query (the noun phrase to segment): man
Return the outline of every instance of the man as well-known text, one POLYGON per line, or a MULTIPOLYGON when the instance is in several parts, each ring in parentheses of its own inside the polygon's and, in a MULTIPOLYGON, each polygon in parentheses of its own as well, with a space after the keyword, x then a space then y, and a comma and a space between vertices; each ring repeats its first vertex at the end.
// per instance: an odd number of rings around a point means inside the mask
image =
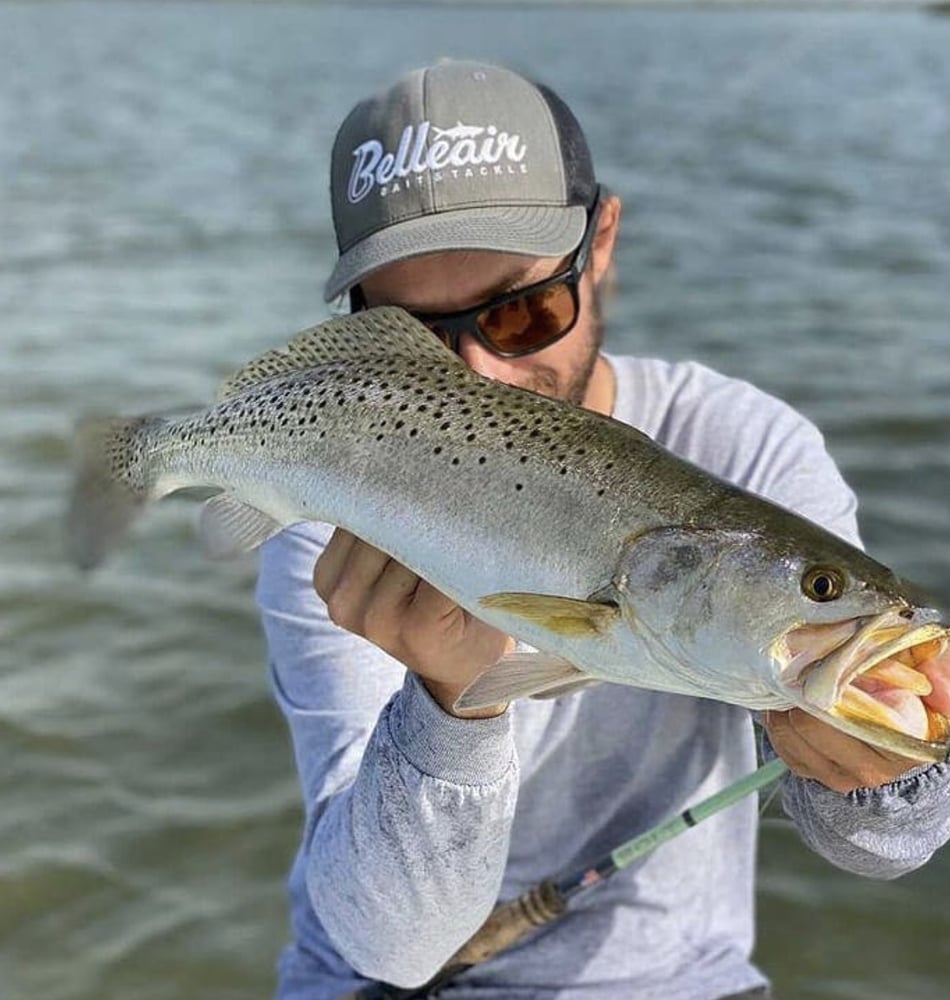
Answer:
MULTIPOLYGON (((463 718, 452 713, 455 699, 470 680, 504 653, 511 640, 471 617, 386 555, 343 532, 310 523, 292 528, 264 547, 259 590, 276 696, 289 721, 305 799, 307 827, 290 879, 295 941, 281 960, 279 996, 288 1000, 335 998, 374 979, 406 987, 424 982, 475 931, 498 900, 512 898, 548 874, 580 868, 619 842, 754 769, 755 751, 750 714, 733 706, 605 684, 554 701, 521 701, 463 718)), ((700 367, 601 354, 600 290, 610 270, 622 210, 618 198, 598 189, 581 127, 556 95, 505 70, 475 63, 442 61, 356 106, 339 130, 332 155, 331 193, 340 255, 326 288, 328 301, 349 291, 354 308, 397 303, 419 316, 475 370, 491 378, 554 396, 631 423, 698 465, 782 503, 856 543, 855 502, 811 425, 784 404, 746 385, 700 367)), ((664 847, 586 896, 566 917, 523 945, 462 976, 443 995, 459 999, 559 996, 590 1000, 693 1000, 769 995, 766 980, 751 963, 756 803, 749 800, 664 847)), ((914 768, 796 712, 771 714, 766 723, 771 743, 796 774, 785 783, 784 801, 807 842, 837 865, 885 879, 918 867, 950 836, 949 768, 914 768)))

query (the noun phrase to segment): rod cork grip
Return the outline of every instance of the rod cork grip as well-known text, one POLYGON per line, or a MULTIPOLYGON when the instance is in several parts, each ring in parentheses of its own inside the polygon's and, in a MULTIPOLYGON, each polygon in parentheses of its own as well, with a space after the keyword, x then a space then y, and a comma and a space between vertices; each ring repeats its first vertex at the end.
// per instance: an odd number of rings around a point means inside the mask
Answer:
POLYGON ((545 880, 513 900, 496 907, 481 927, 473 936, 446 964, 446 968, 477 965, 514 944, 529 932, 560 917, 566 911, 566 903, 554 882, 545 880))

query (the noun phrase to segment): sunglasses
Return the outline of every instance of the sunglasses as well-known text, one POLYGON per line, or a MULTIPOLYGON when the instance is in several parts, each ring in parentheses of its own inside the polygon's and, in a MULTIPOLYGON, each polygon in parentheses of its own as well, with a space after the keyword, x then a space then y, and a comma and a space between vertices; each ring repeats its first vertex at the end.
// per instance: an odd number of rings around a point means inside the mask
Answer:
MULTIPOLYGON (((470 335, 495 355, 506 358, 518 358, 541 350, 552 345, 569 333, 577 322, 580 306, 578 285, 589 259, 601 207, 600 187, 590 209, 584 234, 566 269, 546 279, 495 297, 470 309, 446 313, 410 313, 427 327, 445 344, 457 354, 460 337, 464 334, 470 335)), ((359 287, 351 291, 351 310, 359 311, 367 307, 359 287)))

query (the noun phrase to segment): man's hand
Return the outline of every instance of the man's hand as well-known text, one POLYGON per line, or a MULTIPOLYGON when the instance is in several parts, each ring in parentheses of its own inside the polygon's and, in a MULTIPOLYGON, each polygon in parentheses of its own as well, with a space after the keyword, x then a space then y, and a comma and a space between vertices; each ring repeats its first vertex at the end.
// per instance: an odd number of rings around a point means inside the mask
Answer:
MULTIPOLYGON (((444 710, 453 714, 452 705, 469 683, 515 644, 508 636, 476 619, 450 599, 383 552, 338 528, 314 567, 314 588, 326 604, 332 622, 369 640, 420 676, 431 694, 444 710)), ((468 717, 486 717, 504 712, 504 705, 474 713, 463 713, 468 717)))
POLYGON ((838 792, 845 793, 861 787, 877 787, 894 781, 910 770, 919 766, 919 762, 875 748, 824 723, 798 708, 785 712, 764 712, 764 724, 774 749, 796 775, 816 780, 838 792))

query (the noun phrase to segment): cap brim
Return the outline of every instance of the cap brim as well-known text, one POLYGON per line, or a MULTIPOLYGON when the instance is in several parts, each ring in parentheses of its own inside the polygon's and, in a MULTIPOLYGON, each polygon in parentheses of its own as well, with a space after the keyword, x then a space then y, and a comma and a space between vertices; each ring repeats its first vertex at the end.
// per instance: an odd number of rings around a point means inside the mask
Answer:
POLYGON ((391 225, 363 239, 341 255, 325 287, 325 301, 330 302, 357 284, 373 271, 388 264, 429 253, 457 250, 483 250, 543 257, 559 257, 567 255, 579 245, 586 227, 587 211, 583 206, 534 206, 460 209, 416 218, 391 225))

